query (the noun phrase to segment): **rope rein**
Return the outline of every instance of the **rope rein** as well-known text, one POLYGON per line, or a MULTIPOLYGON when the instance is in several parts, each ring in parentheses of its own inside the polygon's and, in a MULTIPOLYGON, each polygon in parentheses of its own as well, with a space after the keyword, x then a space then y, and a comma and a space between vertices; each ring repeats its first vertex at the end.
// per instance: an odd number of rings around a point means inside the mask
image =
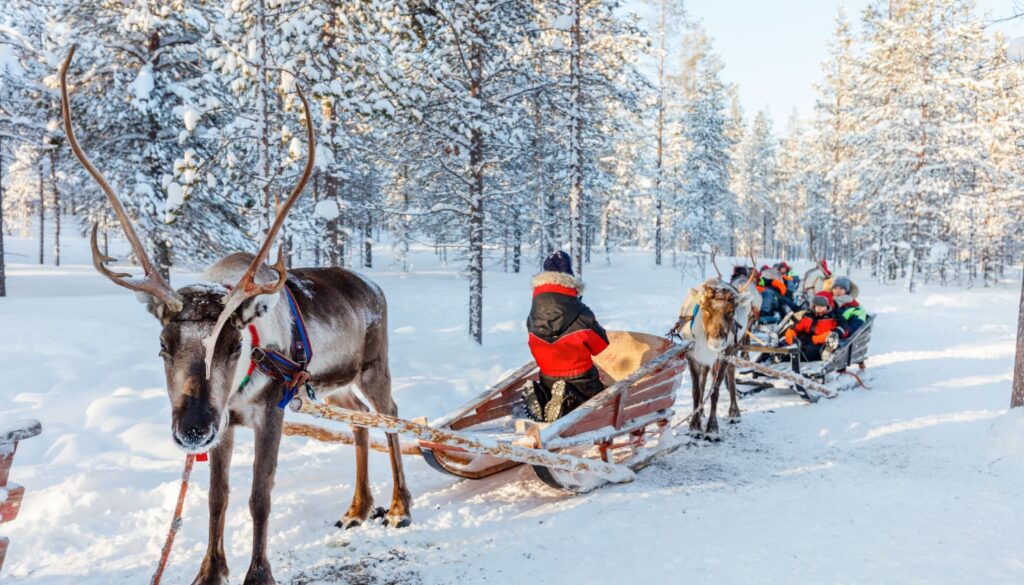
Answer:
POLYGON ((157 568, 150 582, 153 585, 159 585, 168 561, 176 535, 182 525, 183 508, 190 477, 196 457, 194 454, 187 454, 185 460, 184 469, 181 478, 181 483, 172 521, 163 547, 157 568))

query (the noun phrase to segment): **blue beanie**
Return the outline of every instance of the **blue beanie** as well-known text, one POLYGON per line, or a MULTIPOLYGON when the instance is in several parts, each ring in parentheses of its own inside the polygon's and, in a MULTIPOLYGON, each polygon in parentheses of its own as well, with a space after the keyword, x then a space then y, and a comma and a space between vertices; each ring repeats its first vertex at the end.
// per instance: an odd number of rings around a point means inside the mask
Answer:
POLYGON ((833 280, 832 284, 833 288, 837 286, 844 289, 848 293, 852 292, 852 283, 849 278, 845 277, 838 277, 833 280))
POLYGON ((574 275, 571 258, 565 251, 557 251, 544 260, 543 267, 544 271, 565 273, 570 275, 574 275))

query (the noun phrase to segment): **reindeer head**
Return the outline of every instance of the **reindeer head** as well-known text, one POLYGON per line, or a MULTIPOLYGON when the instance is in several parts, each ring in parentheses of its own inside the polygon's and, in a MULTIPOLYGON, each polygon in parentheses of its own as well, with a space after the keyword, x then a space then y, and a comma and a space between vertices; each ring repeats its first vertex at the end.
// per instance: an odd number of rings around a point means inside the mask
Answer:
POLYGON ((700 313, 708 347, 717 352, 723 351, 738 340, 734 338, 730 341, 730 335, 735 331, 736 314, 743 293, 754 279, 757 273, 754 262, 749 272, 738 267, 734 268, 733 277, 734 281, 741 273, 746 279, 742 285, 737 287, 724 281, 715 261, 717 250, 713 250, 711 258, 719 277, 708 279, 701 288, 700 313))
POLYGON ((730 335, 734 329, 735 315, 738 303, 738 294, 732 287, 719 282, 706 283, 701 291, 700 306, 700 315, 708 346, 715 351, 722 351, 730 345, 730 335))
POLYGON ((74 53, 72 46, 59 72, 64 130, 74 154, 106 195, 143 270, 142 278, 111 271, 105 264, 113 260, 100 252, 97 243, 97 226, 93 226, 91 240, 94 268, 114 283, 140 294, 147 301, 150 312, 161 322, 160 354, 164 361, 168 393, 172 404, 172 437, 181 448, 190 452, 203 452, 214 446, 228 421, 228 402, 249 361, 241 359, 243 345, 248 343, 242 331, 248 324, 272 308, 286 282, 284 257, 280 250, 272 271, 263 264, 288 212, 301 193, 312 172, 315 146, 311 115, 306 97, 298 90, 305 114, 308 154, 303 174, 290 195, 279 208, 276 218, 255 258, 237 253, 221 261, 235 276, 244 268, 243 276, 233 288, 217 285, 193 285, 174 290, 152 264, 116 194, 102 175, 91 163, 79 145, 72 126, 66 75, 74 53), (255 282, 259 271, 260 283, 255 282))

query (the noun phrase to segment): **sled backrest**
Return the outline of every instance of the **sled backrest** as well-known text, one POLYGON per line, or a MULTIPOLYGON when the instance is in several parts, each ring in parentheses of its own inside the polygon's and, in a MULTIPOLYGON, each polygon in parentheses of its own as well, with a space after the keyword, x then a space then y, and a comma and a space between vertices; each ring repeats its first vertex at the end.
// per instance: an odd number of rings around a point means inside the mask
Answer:
POLYGON ((668 349, 670 342, 663 338, 650 334, 634 332, 608 331, 610 345, 606 350, 594 358, 594 363, 598 368, 606 385, 610 385, 623 379, 635 371, 643 364, 668 349))

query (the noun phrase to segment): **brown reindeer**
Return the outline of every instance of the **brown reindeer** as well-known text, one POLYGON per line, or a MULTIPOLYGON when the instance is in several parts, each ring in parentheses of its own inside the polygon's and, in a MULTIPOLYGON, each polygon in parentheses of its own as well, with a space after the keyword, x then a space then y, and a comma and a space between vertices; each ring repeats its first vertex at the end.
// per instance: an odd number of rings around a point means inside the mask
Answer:
MULTIPOLYGON (((224 525, 229 493, 229 470, 236 425, 254 428, 255 457, 249 506, 253 521, 253 553, 244 585, 275 584, 266 550, 271 498, 282 431, 283 410, 277 406, 285 388, 282 382, 258 372, 248 381, 250 358, 260 359, 263 349, 295 356, 293 316, 286 295, 290 292, 305 322, 312 356, 296 379, 314 385, 328 403, 346 408, 397 415, 388 363, 387 309, 384 295, 376 285, 357 274, 340 268, 303 268, 286 272, 280 251, 275 266, 264 266, 272 242, 309 178, 313 164, 315 142, 309 105, 298 91, 305 115, 308 154, 302 177, 282 206, 257 255, 231 253, 201 274, 202 283, 172 289, 150 261, 114 191, 81 150, 72 128, 66 74, 75 50, 71 49, 60 70, 63 126, 74 154, 107 196, 144 271, 142 279, 111 271, 97 245, 95 225, 92 231, 93 266, 114 283, 142 294, 161 327, 160 344, 172 410, 171 430, 174 442, 187 453, 210 452, 209 538, 207 551, 194 585, 227 584, 228 567, 224 549, 224 525), (368 406, 354 394, 349 385, 357 386, 368 406), (254 331, 260 338, 259 348, 254 347, 254 331)), ((366 521, 374 508, 367 474, 368 430, 355 427, 356 485, 352 503, 337 525, 348 528, 366 521)), ((410 521, 411 496, 406 486, 397 435, 388 434, 394 486, 386 524, 405 527, 410 521)))
POLYGON ((714 261, 714 252, 711 260, 719 276, 707 279, 700 287, 691 290, 680 311, 680 317, 673 331, 680 332, 694 343, 692 351, 688 352, 687 357, 691 377, 694 409, 698 409, 702 403, 709 373, 713 373, 708 422, 702 430, 702 413, 698 412, 690 419, 690 433, 712 440, 718 440, 717 402, 721 383, 726 380, 730 394, 729 418, 736 423, 740 418, 735 379, 735 367, 720 356, 734 353, 756 319, 756 313, 760 308, 760 295, 749 287, 757 270, 744 274, 745 282, 726 282, 714 261))

